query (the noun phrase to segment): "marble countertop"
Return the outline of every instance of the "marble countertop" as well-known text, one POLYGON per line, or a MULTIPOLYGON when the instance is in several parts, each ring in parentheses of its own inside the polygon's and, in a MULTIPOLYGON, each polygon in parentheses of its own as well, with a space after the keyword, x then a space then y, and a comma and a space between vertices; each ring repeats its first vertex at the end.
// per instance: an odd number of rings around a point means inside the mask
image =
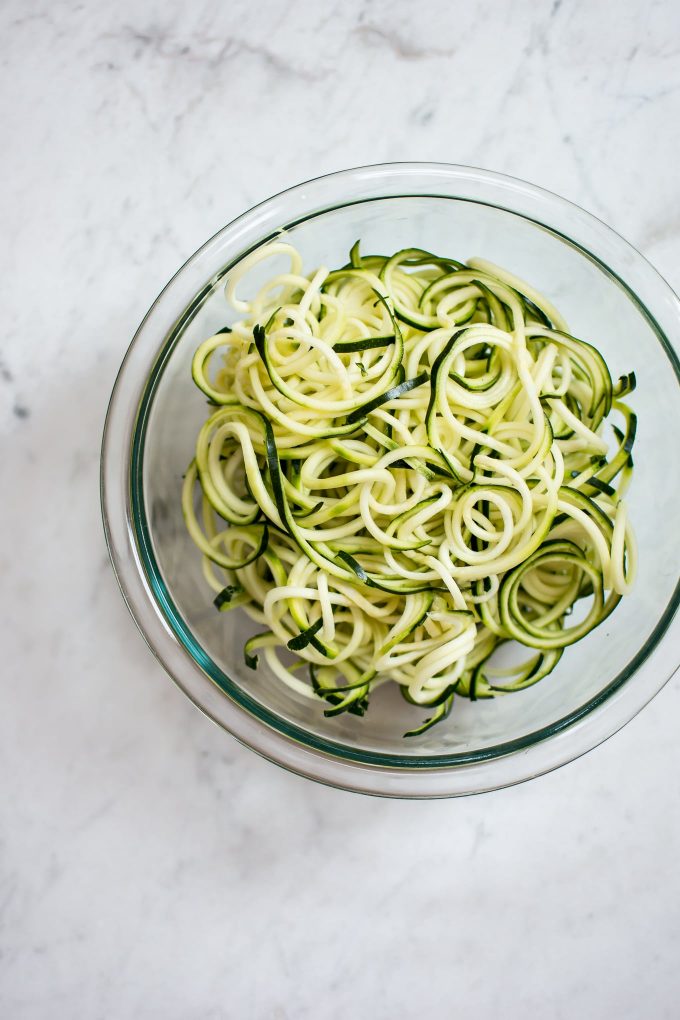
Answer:
POLYGON ((313 175, 355 164, 417 158, 479 165, 527 178, 586 206, 639 246, 676 288, 680 288, 680 9, 673 0, 592 2, 348 0, 344 3, 147 0, 80 3, 6 0, 1 9, 3 186, 0 192, 2 317, 0 352, 0 628, 3 656, 0 726, 0 1015, 8 1020, 121 1018, 311 1020, 445 1018, 676 1018, 679 998, 680 684, 676 678, 625 730, 583 759, 522 787, 463 801, 411 803, 377 801, 320 787, 268 765, 204 719, 166 678, 133 628, 108 564, 97 503, 99 445, 107 397, 130 337, 157 292, 187 256, 224 223, 266 195, 313 175))

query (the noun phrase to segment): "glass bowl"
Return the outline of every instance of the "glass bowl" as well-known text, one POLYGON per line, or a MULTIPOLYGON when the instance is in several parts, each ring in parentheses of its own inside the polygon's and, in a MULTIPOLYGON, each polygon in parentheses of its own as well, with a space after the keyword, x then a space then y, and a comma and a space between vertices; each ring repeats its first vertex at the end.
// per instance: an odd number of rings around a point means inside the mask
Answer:
POLYGON ((676 525, 680 493, 674 437, 680 427, 679 300, 642 256, 604 224, 569 202, 521 181, 477 169, 436 164, 403 163, 353 169, 313 180, 269 199, 226 226, 189 259, 158 297, 135 335, 116 380, 105 427, 102 456, 102 503, 107 543, 123 595, 142 634, 171 677, 204 713, 258 753, 298 774, 342 788, 385 796, 440 797, 487 791, 530 778, 569 761, 601 742, 633 717, 672 675, 678 663, 680 624, 675 613, 679 600, 680 530, 676 525), (630 401, 639 418, 634 477, 628 501, 639 544, 639 575, 634 589, 602 626, 568 649, 553 674, 532 688, 497 700, 472 703, 458 698, 448 719, 419 737, 403 740, 416 714, 389 684, 375 692, 368 715, 324 718, 322 706, 294 694, 262 669, 252 672, 243 665, 243 640, 256 628, 240 610, 218 614, 201 573, 200 557, 185 531, 180 505, 181 480, 208 408, 190 376, 190 361, 197 343, 231 320, 222 289, 230 267, 283 228, 302 253, 307 271, 319 264, 341 265, 357 237, 365 250, 392 251, 413 245, 462 259, 478 255, 505 266, 544 293, 562 311, 575 335, 594 340, 608 361, 614 378, 634 368, 639 386, 630 401))

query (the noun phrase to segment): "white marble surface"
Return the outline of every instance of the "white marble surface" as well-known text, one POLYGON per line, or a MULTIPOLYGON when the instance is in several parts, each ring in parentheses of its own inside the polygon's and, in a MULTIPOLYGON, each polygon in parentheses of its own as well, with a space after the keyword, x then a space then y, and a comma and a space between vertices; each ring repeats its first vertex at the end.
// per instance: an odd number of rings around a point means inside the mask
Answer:
POLYGON ((315 786, 263 762, 205 720, 166 679, 135 632, 108 566, 98 509, 98 453, 104 410, 118 364, 141 316, 171 273, 206 237, 253 202, 309 176, 358 163, 415 158, 471 163, 525 177, 586 205, 639 246, 676 287, 680 287, 680 9, 674 0, 554 0, 313 3, 120 0, 114 4, 5 0, 0 9, 2 115, 0 417, 0 617, 3 707, 0 716, 0 1016, 9 1020, 104 1018, 331 1020, 343 1018, 656 1018, 677 1017, 679 1000, 680 686, 676 678, 626 730, 584 759, 520 788, 465 801, 432 803, 379 802, 315 786))

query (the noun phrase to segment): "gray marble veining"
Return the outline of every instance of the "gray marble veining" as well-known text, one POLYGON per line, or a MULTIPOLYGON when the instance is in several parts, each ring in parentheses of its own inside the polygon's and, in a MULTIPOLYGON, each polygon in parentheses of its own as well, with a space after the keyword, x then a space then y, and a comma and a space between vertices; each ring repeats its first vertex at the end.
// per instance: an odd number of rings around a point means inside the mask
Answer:
POLYGON ((527 178, 585 205, 638 245, 677 289, 680 285, 680 8, 672 0, 592 2, 350 0, 344 3, 150 0, 87 3, 6 0, 0 12, 3 187, 0 192, 2 323, 0 350, 0 617, 3 709, 0 713, 0 1015, 8 1020, 113 1018, 326 1020, 469 1016, 488 1018, 675 1018, 678 1003, 680 793, 679 684, 673 683, 623 732, 581 761, 523 787, 471 800, 428 804, 377 802, 317 787, 263 762, 210 724, 168 682, 134 631, 108 566, 99 517, 97 478, 101 427, 115 372, 135 328, 162 285, 202 241, 247 206, 299 180, 340 167, 396 159, 430 159, 479 165, 527 178))

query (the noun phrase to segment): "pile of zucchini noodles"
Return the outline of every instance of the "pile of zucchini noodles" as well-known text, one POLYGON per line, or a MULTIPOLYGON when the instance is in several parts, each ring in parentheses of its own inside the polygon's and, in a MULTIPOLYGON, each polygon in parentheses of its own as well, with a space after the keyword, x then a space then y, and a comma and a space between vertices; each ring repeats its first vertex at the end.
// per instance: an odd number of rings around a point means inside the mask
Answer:
POLYGON ((425 721, 405 735, 416 735, 448 715, 456 693, 478 700, 524 689, 550 674, 566 648, 608 617, 633 580, 637 553, 623 497, 630 480, 636 417, 620 399, 636 385, 632 372, 614 383, 598 349, 572 336, 558 311, 526 283, 481 258, 462 263, 418 249, 404 249, 391 256, 361 255, 358 241, 345 267, 304 273, 298 250, 280 238, 246 257, 227 277, 226 298, 241 319, 205 340, 195 352, 191 374, 214 408, 202 428, 184 481, 182 501, 187 529, 203 555, 204 573, 220 612, 240 606, 265 629, 245 643, 245 661, 254 669, 260 652, 274 674, 297 693, 325 702, 325 714, 365 713, 372 690, 393 680, 410 703, 430 709, 425 721), (271 277, 250 302, 236 294, 246 273, 271 256, 286 256, 289 270, 271 277), (487 662, 499 645, 512 639, 533 650, 522 664, 495 670, 487 662), (608 444, 602 433, 611 410, 618 416, 608 444))

